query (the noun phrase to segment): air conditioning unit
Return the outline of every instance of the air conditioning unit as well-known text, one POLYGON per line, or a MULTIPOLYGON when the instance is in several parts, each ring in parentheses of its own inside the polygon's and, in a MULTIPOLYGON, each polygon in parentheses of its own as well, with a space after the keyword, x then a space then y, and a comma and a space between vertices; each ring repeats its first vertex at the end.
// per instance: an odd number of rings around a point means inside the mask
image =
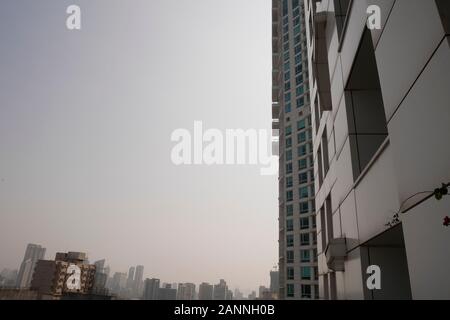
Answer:
POLYGON ((327 245, 325 253, 328 268, 334 271, 345 271, 344 262, 347 255, 346 239, 344 238, 331 239, 327 245))

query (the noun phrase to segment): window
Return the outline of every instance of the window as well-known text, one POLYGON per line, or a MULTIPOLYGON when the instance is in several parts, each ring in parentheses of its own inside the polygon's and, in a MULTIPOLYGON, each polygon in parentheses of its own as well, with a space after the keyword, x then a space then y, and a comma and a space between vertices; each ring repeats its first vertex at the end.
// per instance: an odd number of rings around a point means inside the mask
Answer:
POLYGON ((291 104, 290 102, 286 104, 285 107, 285 113, 290 113, 292 109, 291 104))
POLYGON ((287 126, 285 130, 286 134, 286 136, 288 136, 292 134, 292 126, 287 126))
POLYGON ((292 150, 290 149, 291 150, 287 150, 286 153, 286 161, 291 161, 292 159, 292 150))
POLYGON ((310 240, 309 233, 305 233, 300 235, 300 243, 302 246, 306 246, 310 245, 310 240))
POLYGON ((295 56, 295 63, 296 65, 301 63, 302 62, 302 58, 301 54, 299 54, 295 56))
POLYGON ((290 220, 286 220, 286 230, 287 232, 291 232, 294 231, 294 224, 292 219, 288 219, 290 220))
POLYGON ((318 258, 317 249, 313 249, 313 261, 316 262, 318 261, 318 258))
POLYGON ((305 131, 301 132, 297 135, 297 137, 298 143, 302 143, 306 142, 307 138, 306 133, 305 131))
POLYGON ((300 159, 298 162, 299 170, 302 170, 307 168, 307 159, 300 159))
POLYGON ((286 81, 290 80, 290 71, 286 71, 288 72, 285 72, 284 76, 284 80, 286 81))
POLYGON ((295 74, 298 75, 302 73, 302 64, 300 64, 296 66, 295 69, 295 74))
POLYGON ((303 107, 305 103, 304 102, 304 97, 301 97, 297 99, 296 102, 296 106, 297 108, 301 108, 303 107))
POLYGON ((287 91, 291 89, 291 85, 290 81, 287 81, 284 86, 284 90, 287 91))
MULTIPOLYGON (((286 246, 289 247, 293 247, 294 245, 294 236, 292 235, 287 235, 286 238, 286 246)), ((309 238, 308 239, 309 241, 309 238)))
POLYGON ((301 297, 304 298, 311 298, 311 285, 301 285, 301 297))
POLYGON ((309 229, 309 218, 300 218, 300 229, 302 230, 309 229))
POLYGON ((304 86, 300 86, 296 88, 296 95, 299 96, 303 95, 304 91, 304 86))
POLYGON ((316 245, 317 243, 317 234, 316 233, 312 233, 313 240, 313 244, 316 245))
POLYGON ((292 146, 292 138, 290 137, 286 139, 286 148, 291 148, 292 146))
POLYGON ((316 216, 312 216, 312 227, 315 228, 316 228, 317 224, 316 226, 316 216))
POLYGON ((294 269, 292 267, 288 267, 286 271, 287 276, 287 280, 294 280, 294 269))
POLYGON ((315 267, 313 268, 314 272, 314 280, 318 280, 319 276, 318 271, 318 267, 315 267))
POLYGON ((286 163, 286 174, 291 174, 293 170, 293 168, 292 163, 288 163, 287 165, 286 163))
POLYGON ((309 212, 309 206, 308 202, 303 202, 301 203, 300 204, 300 214, 305 214, 309 212))
POLYGON ((287 177, 286 180, 286 187, 289 188, 293 187, 293 177, 291 176, 289 177, 287 177))
POLYGON ((301 262, 304 263, 309 263, 310 261, 310 250, 301 250, 300 252, 301 258, 301 262))
POLYGON ((291 93, 289 92, 287 93, 285 93, 284 99, 285 103, 286 103, 290 102, 291 98, 291 93))
POLYGON ((286 201, 291 202, 289 201, 293 201, 293 191, 291 190, 289 191, 287 191, 286 194, 286 201))
POLYGON ((287 297, 293 298, 294 296, 294 284, 287 284, 287 297))
POLYGON ((305 119, 303 119, 297 122, 297 129, 298 131, 302 130, 306 128, 306 123, 305 119))
POLYGON ((299 193, 300 199, 305 199, 309 197, 309 188, 307 187, 302 187, 299 189, 299 193))
POLYGON ((293 205, 287 205, 286 208, 286 215, 288 216, 292 216, 293 214, 293 205))
POLYGON ((290 68, 290 63, 289 62, 285 62, 284 65, 284 70, 285 72, 289 70, 290 68))
POLYGON ((286 263, 294 263, 294 251, 287 251, 286 256, 286 263))
POLYGON ((304 173, 300 173, 299 176, 299 184, 304 184, 308 182, 308 176, 307 172, 302 172, 304 173))
POLYGON ((305 156, 307 153, 307 149, 306 145, 301 145, 300 147, 299 145, 297 152, 298 150, 298 156, 301 157, 305 156))
POLYGON ((311 280, 311 268, 309 267, 301 267, 301 279, 304 280, 311 280))

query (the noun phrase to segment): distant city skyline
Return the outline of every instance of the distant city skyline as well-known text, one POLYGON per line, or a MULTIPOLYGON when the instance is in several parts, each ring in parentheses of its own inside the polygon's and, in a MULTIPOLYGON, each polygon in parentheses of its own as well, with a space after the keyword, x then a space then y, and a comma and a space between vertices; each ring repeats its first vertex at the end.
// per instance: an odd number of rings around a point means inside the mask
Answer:
POLYGON ((47 248, 47 257, 71 250, 86 252, 91 262, 106 258, 113 271, 128 272, 130 266, 145 265, 145 277, 156 277, 172 282, 214 283, 223 277, 232 287, 239 286, 244 291, 253 291, 266 281, 267 273, 277 260, 277 176, 260 176, 260 166, 177 166, 171 162, 171 150, 177 144, 171 141, 171 133, 180 128, 191 128, 194 121, 202 121, 206 128, 264 130, 271 133, 271 3, 258 0, 239 1, 235 0, 136 0, 129 2, 118 0, 105 1, 77 0, 81 11, 82 29, 71 31, 66 28, 67 7, 75 3, 65 0, 19 1, 0 1, 0 34, 2 53, 0 57, 0 153, 0 248, 2 268, 18 268, 23 258, 23 250, 28 243, 39 243, 47 248))

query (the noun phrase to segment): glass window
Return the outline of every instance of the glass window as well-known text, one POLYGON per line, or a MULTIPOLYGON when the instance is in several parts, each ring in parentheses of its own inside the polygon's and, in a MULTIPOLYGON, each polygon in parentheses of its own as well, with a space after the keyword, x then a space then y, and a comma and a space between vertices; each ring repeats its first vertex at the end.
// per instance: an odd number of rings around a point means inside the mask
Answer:
POLYGON ((303 156, 307 155, 307 149, 306 145, 301 145, 300 147, 299 145, 297 152, 298 150, 298 155, 299 157, 303 157, 303 156))
POLYGON ((287 297, 294 297, 294 284, 287 284, 287 297))
POLYGON ((310 245, 310 240, 309 233, 305 233, 300 235, 300 243, 302 246, 306 246, 310 245))
POLYGON ((300 229, 302 230, 309 229, 309 218, 300 218, 300 229))
POLYGON ((296 102, 296 107, 299 108, 303 107, 304 105, 304 97, 301 97, 297 99, 296 102))
POLYGON ((285 113, 290 113, 292 109, 291 107, 291 103, 290 102, 286 104, 285 107, 285 113))
POLYGON ((303 202, 301 203, 300 204, 300 214, 305 214, 309 212, 309 206, 308 202, 303 202))
POLYGON ((291 190, 289 191, 287 191, 286 194, 286 201, 293 201, 293 191, 291 190))
POLYGON ((306 133, 307 132, 303 131, 301 132, 297 135, 297 137, 298 143, 302 143, 306 142, 307 138, 306 133))
POLYGON ((286 187, 289 188, 293 187, 293 177, 291 176, 289 177, 287 177, 286 180, 286 187))
POLYGON ((294 269, 291 267, 287 267, 287 280, 294 280, 294 269))
POLYGON ((299 170, 302 170, 307 168, 307 160, 305 159, 300 159, 298 162, 299 170))
POLYGON ((301 262, 304 263, 309 263, 310 261, 310 250, 301 250, 300 252, 301 258, 301 262))
POLYGON ((287 165, 286 163, 286 174, 291 174, 293 170, 293 168, 292 163, 288 163, 287 165))
POLYGON ((287 235, 286 238, 286 243, 287 247, 293 247, 294 245, 294 236, 292 235, 287 235))
POLYGON ((286 215, 288 216, 292 216, 293 214, 293 205, 287 205, 286 208, 286 215))
POLYGON ((287 251, 286 258, 286 262, 289 263, 294 263, 294 251, 287 251))
POLYGON ((292 138, 290 137, 286 139, 286 148, 291 148, 292 146, 292 138))
POLYGON ((304 86, 300 86, 296 88, 296 95, 299 96, 303 95, 304 91, 304 86))
POLYGON ((290 149, 291 150, 287 150, 286 153, 286 161, 291 161, 292 159, 292 150, 290 149))
POLYGON ((311 280, 311 267, 301 267, 301 279, 304 280, 311 280))
POLYGON ((292 219, 288 219, 290 220, 286 220, 286 230, 289 232, 294 231, 294 224, 292 219))
POLYGON ((286 136, 288 136, 292 134, 292 126, 287 126, 285 130, 286 132, 286 136))
POLYGON ((305 119, 303 119, 297 122, 297 129, 298 131, 302 130, 306 128, 306 123, 305 119))
POLYGON ((308 182, 308 173, 306 172, 302 172, 304 173, 300 173, 299 176, 299 184, 303 184, 308 182))
POLYGON ((301 285, 301 294, 302 298, 311 298, 311 285, 301 285))

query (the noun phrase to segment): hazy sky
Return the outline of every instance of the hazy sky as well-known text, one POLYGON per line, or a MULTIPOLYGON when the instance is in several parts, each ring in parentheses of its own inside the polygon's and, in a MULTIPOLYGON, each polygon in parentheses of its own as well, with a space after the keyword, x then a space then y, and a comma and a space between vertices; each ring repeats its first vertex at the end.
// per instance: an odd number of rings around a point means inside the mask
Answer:
POLYGON ((174 166, 169 157, 174 144, 170 139, 171 132, 178 128, 192 129, 194 120, 202 120, 206 128, 271 129, 271 1, 253 0, 52 0, 1 0, 0 9, 0 267, 18 268, 27 243, 37 243, 47 248, 46 258, 53 258, 56 251, 86 251, 91 261, 106 258, 113 271, 127 272, 129 265, 145 265, 145 277, 157 277, 166 282, 217 282, 222 277, 232 286, 247 290, 269 283, 269 271, 277 263, 277 176, 261 177, 258 166, 174 166), (82 31, 66 30, 66 8, 72 4, 80 5, 82 12, 82 31))

